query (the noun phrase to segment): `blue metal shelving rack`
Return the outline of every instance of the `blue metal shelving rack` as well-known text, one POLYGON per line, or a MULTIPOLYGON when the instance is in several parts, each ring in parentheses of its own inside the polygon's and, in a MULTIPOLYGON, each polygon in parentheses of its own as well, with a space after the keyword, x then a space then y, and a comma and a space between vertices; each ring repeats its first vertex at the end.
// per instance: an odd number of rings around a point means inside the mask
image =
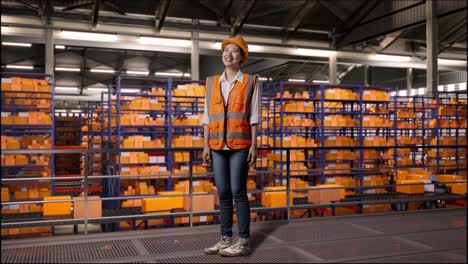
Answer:
MULTIPOLYGON (((432 109, 432 116, 435 120, 435 126, 431 130, 431 137, 436 139, 436 143, 435 174, 447 174, 466 175, 467 167, 467 161, 466 154, 468 150, 466 139, 468 134, 467 121, 467 96, 466 91, 446 91, 442 92, 437 90, 435 92, 435 108, 432 109), (440 139, 442 137, 453 137, 456 143, 447 145, 441 144, 440 139), (455 156, 443 156, 441 152, 443 148, 454 149, 455 156), (453 114, 443 114, 440 112, 443 108, 447 108, 454 112, 453 114), (449 126, 444 126, 443 121, 444 121, 449 126)), ((430 159, 430 164, 434 164, 433 159, 430 159)))
MULTIPOLYGON (((293 103, 302 102, 305 104, 312 105, 316 108, 315 92, 316 84, 307 84, 287 82, 280 82, 278 83, 268 83, 264 85, 263 94, 265 102, 264 104, 268 105, 269 115, 267 118, 268 126, 263 132, 262 136, 272 137, 273 143, 270 147, 285 147, 284 143, 285 137, 294 136, 301 136, 305 138, 311 138, 316 141, 320 133, 316 127, 290 126, 283 126, 284 122, 287 117, 292 116, 299 118, 307 118, 315 122, 319 114, 315 109, 313 112, 295 111, 284 111, 284 108, 287 103, 293 103), (295 92, 303 94, 303 90, 309 92, 309 98, 294 98, 295 92), (291 98, 284 98, 285 90, 291 94, 291 98)), ((268 178, 272 178, 274 182, 264 182, 259 186, 273 186, 276 184, 284 185, 286 174, 286 167, 289 166, 283 156, 284 152, 276 150, 271 153, 280 155, 279 161, 272 161, 270 168, 280 172, 271 174, 268 178)), ((313 164, 317 163, 317 158, 314 152, 304 151, 305 160, 295 160, 294 162, 301 163, 310 168, 313 164)), ((314 171, 309 171, 309 173, 303 173, 298 175, 295 173, 294 177, 306 178, 315 182, 314 171)))
POLYGON ((395 147, 394 152, 394 170, 400 169, 417 168, 424 168, 425 166, 424 160, 425 138, 425 122, 426 116, 425 101, 428 99, 424 96, 394 96, 394 102, 395 106, 394 113, 394 125, 393 129, 395 134, 394 143, 395 147), (415 117, 404 117, 398 116, 398 112, 403 110, 415 115, 415 117), (412 138, 414 142, 409 144, 403 144, 398 141, 402 137, 412 138), (404 165, 399 163, 400 158, 407 158, 411 160, 411 164, 404 165), (410 154, 403 154, 399 153, 399 150, 404 150, 409 149, 410 154), (415 127, 401 127, 405 125, 411 125, 415 127))
MULTIPOLYGON (((114 168, 114 175, 121 175, 123 167, 130 166, 149 166, 154 165, 165 166, 167 171, 171 172, 176 168, 182 165, 188 165, 192 166, 201 162, 201 157, 196 157, 188 162, 175 162, 173 152, 163 150, 172 147, 174 136, 183 135, 203 136, 203 126, 176 126, 172 124, 176 117, 184 117, 188 114, 203 113, 203 106, 204 96, 183 96, 173 95, 173 91, 177 85, 192 84, 203 84, 205 81, 198 81, 167 78, 157 78, 122 76, 116 77, 116 84, 109 86, 107 101, 103 96, 102 101, 102 108, 107 116, 107 129, 105 132, 107 140, 109 144, 109 149, 114 153, 107 159, 112 163, 105 167, 114 168), (150 136, 152 140, 159 138, 164 138, 164 148, 155 148, 131 149, 132 152, 144 152, 149 154, 150 156, 154 154, 158 156, 162 153, 164 156, 164 162, 137 164, 122 164, 121 159, 122 153, 128 153, 129 149, 123 149, 120 144, 124 138, 133 135, 139 135, 150 136), (153 118, 164 118, 164 124, 160 126, 143 126, 121 125, 121 115, 133 112, 147 115, 153 118), (149 98, 163 103, 165 107, 161 110, 153 110, 145 109, 135 110, 122 108, 123 104, 136 97, 143 98, 149 98), (161 88, 165 91, 164 95, 151 95, 145 92, 152 88, 161 88), (124 92, 123 89, 131 89, 139 89, 139 92, 124 92)), ((107 179, 103 186, 105 197, 119 197, 121 192, 121 180, 118 178, 107 179)), ((171 190, 173 185, 173 179, 171 173, 165 180, 164 187, 166 191, 171 190)), ((116 200, 110 203, 105 203, 105 208, 113 209, 120 208, 120 201, 116 200)), ((152 179, 151 183, 157 191, 156 180, 152 179)), ((120 229, 118 224, 111 229, 120 229)), ((101 127, 105 130, 105 125, 101 127)), ((106 174, 110 174, 108 169, 106 174)))
MULTIPOLYGON (((365 150, 362 148, 365 137, 370 136, 378 136, 388 141, 395 137, 394 127, 396 126, 396 121, 392 119, 391 99, 389 95, 391 91, 396 91, 398 88, 371 86, 372 87, 359 86, 359 101, 360 123, 359 140, 360 164, 359 169, 360 173, 359 177, 360 181, 360 194, 367 192, 363 191, 363 186, 364 176, 373 175, 380 177, 386 177, 390 182, 390 169, 388 156, 386 156, 370 159, 364 159, 364 151, 375 151, 378 153, 384 153, 388 154, 389 150, 389 146, 376 146, 365 150), (372 116, 388 121, 393 121, 393 127, 388 125, 381 127, 363 126, 364 118, 372 116), (389 100, 364 100, 364 94, 371 90, 383 93, 389 96, 389 100), (372 113, 372 108, 375 108, 375 113, 372 113), (369 171, 366 167, 370 167, 369 171)), ((368 192, 376 192, 376 189, 370 189, 368 192)), ((361 213, 361 207, 359 209, 361 213)))
MULTIPOLYGON (((34 125, 22 124, 5 124, 2 120, 1 129, 1 135, 15 137, 21 139, 22 137, 31 135, 38 136, 42 135, 44 138, 49 140, 51 145, 51 151, 54 147, 55 137, 55 132, 54 121, 55 117, 54 108, 54 100, 55 83, 54 75, 43 74, 39 73, 7 72, 1 71, 2 83, 4 78, 18 77, 24 79, 30 79, 45 80, 51 88, 50 91, 29 91, 7 90, 1 89, 1 111, 3 120, 3 113, 10 113, 17 117, 20 113, 35 112, 44 112, 49 114, 51 120, 51 124, 38 124, 34 125), (50 107, 40 107, 33 105, 18 104, 17 100, 49 100, 50 107)), ((55 156, 52 154, 25 154, 31 156, 49 155, 49 165, 35 165, 30 162, 25 166, 1 166, 1 178, 27 177, 42 177, 45 172, 47 177, 55 178, 55 156)), ((19 182, 9 181, 8 184, 18 187, 18 184, 39 184, 37 180, 32 181, 21 181, 19 182)), ((55 195, 56 184, 55 180, 50 180, 49 187, 52 195, 55 195)), ((54 229, 52 226, 52 233, 54 233, 54 229)))
MULTIPOLYGON (((15 113, 34 111, 46 112, 50 114, 51 124, 24 125, 22 124, 4 124, 2 121, 1 130, 1 134, 3 135, 19 137, 30 135, 43 135, 50 140, 53 149, 54 139, 54 118, 55 120, 53 99, 54 93, 54 76, 50 75, 35 73, 2 72, 1 74, 2 78, 16 77, 34 79, 46 79, 52 90, 48 92, 32 91, 9 91, 1 90, 1 105, 2 113, 15 113), (50 100, 50 107, 43 108, 32 105, 18 105, 13 102, 18 99, 22 100, 26 99, 39 100, 41 99, 50 100), (41 98, 37 95, 47 95, 47 98, 41 98), (22 94, 27 94, 27 96, 18 96, 17 93, 22 94)), ((55 166, 54 155, 51 155, 49 168, 50 172, 49 176, 54 177, 55 166)), ((19 173, 25 168, 14 166, 15 174, 19 173)), ((2 167, 2 177, 8 175, 5 167, 2 167)), ((55 186, 55 181, 51 181, 52 193, 54 192, 55 186)), ((42 166, 28 166, 37 168, 42 166)))
MULTIPOLYGON (((204 135, 203 125, 174 125, 174 120, 177 118, 186 118, 192 115, 203 115, 204 109, 204 104, 205 96, 189 96, 173 95, 172 93, 179 85, 182 86, 190 84, 204 85, 204 81, 197 81, 178 79, 169 79, 171 86, 171 93, 168 97, 169 106, 168 109, 168 114, 170 118, 168 122, 168 143, 169 147, 173 147, 174 137, 179 136, 191 135, 202 140, 204 135)), ((176 162, 171 154, 168 163, 168 170, 172 170, 176 168, 180 169, 184 166, 189 166, 202 165, 201 151, 193 156, 191 161, 176 162)), ((168 181, 167 185, 168 187, 172 186, 172 181, 168 181)), ((213 178, 209 177, 206 178, 213 178)))
MULTIPOLYGON (((364 100, 363 94, 369 89, 377 90, 388 93, 396 88, 390 87, 367 87, 356 85, 321 85, 310 83, 296 83, 281 82, 277 83, 268 83, 264 89, 270 92, 268 100, 273 103, 269 108, 269 119, 274 119, 264 131, 264 134, 273 137, 273 147, 284 147, 283 142, 285 136, 292 135, 302 135, 314 139, 318 146, 310 155, 306 155, 306 162, 308 169, 307 177, 310 185, 322 184, 327 182, 327 177, 351 177, 359 181, 359 195, 366 193, 363 182, 364 178, 370 175, 380 175, 389 177, 391 170, 387 159, 380 158, 374 159, 364 159, 364 152, 368 150, 375 150, 379 152, 384 152, 388 150, 388 146, 364 147, 363 143, 366 136, 379 136, 389 139, 394 137, 394 129, 390 127, 375 127, 363 126, 363 118, 368 115, 375 115, 391 121, 390 100, 379 101, 375 100, 364 100), (325 156, 326 152, 338 150, 354 151, 358 154, 355 158, 344 159, 339 161, 350 165, 345 174, 337 168, 331 173, 325 169, 327 165, 335 161, 326 161, 325 156), (315 122, 315 126, 311 128, 299 128, 295 130, 282 125, 285 117, 291 114, 309 118, 315 122), (306 113, 302 112, 285 112, 283 106, 288 102, 298 102, 307 101, 314 105, 314 111, 306 113), (350 100, 325 98, 325 91, 334 88, 351 90, 356 95, 356 99, 350 100), (334 114, 345 116, 355 121, 355 126, 335 127, 325 126, 325 118, 334 118, 334 114), (330 137, 345 136, 353 139, 359 144, 355 146, 325 146, 325 140, 330 137), (309 98, 294 98, 296 91, 309 91, 309 98), (386 113, 372 113, 365 111, 372 106, 378 109, 386 108, 386 113), (285 91, 289 91, 292 98, 283 97, 285 91)), ((281 157, 279 164, 280 168, 289 167, 286 161, 281 157)), ((362 205, 357 209, 362 213, 362 205)), ((283 173, 279 173, 281 182, 283 173)))

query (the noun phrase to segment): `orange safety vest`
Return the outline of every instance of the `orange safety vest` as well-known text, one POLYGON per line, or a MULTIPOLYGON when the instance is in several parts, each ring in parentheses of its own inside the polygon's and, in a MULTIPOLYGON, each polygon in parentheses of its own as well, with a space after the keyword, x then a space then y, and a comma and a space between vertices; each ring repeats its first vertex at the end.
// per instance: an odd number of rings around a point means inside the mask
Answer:
POLYGON ((256 76, 253 75, 243 74, 243 82, 236 82, 228 97, 227 105, 225 105, 221 90, 220 79, 220 75, 208 77, 206 83, 207 87, 206 94, 206 102, 208 107, 209 147, 214 150, 221 150, 224 141, 230 149, 238 150, 248 148, 252 145, 250 121, 250 114, 252 97, 256 84, 256 76))

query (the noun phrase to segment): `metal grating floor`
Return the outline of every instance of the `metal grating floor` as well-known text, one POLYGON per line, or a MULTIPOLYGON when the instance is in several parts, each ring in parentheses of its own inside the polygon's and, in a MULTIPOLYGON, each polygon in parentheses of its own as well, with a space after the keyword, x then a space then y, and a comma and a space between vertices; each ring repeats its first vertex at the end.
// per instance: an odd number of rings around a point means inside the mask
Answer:
MULTIPOLYGON (((411 212, 400 212, 370 215, 317 218, 294 220, 290 222, 278 221, 251 223, 251 231, 253 254, 235 258, 225 258, 218 255, 205 255, 202 250, 219 240, 219 225, 163 229, 91 234, 87 236, 83 235, 60 236, 47 238, 5 240, 1 242, 1 263, 88 263, 92 262, 111 263, 245 263, 260 262, 264 263, 363 262, 374 263, 378 262, 427 263, 466 263, 467 255, 466 220, 466 208, 461 209, 442 209, 411 212)), ((234 233, 236 238, 237 228, 234 224, 234 233)))

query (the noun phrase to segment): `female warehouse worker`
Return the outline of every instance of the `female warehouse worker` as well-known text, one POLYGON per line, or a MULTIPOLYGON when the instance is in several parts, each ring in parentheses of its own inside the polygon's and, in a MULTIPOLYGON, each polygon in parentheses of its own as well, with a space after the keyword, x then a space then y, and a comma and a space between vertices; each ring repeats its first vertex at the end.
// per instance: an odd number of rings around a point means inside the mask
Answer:
POLYGON ((246 62, 248 58, 248 46, 242 37, 239 36, 223 40, 221 47, 222 53, 222 60, 225 66, 223 74, 207 78, 204 116, 202 122, 204 126, 204 140, 203 159, 206 163, 212 160, 216 186, 218 191, 220 208, 221 226, 221 240, 213 246, 204 250, 205 254, 219 254, 225 256, 238 256, 250 253, 251 247, 249 238, 250 232, 250 209, 247 194, 247 181, 249 165, 255 164, 257 157, 257 126, 260 122, 260 96, 256 76, 242 73, 239 68, 240 64, 246 62), (233 242, 232 237, 233 215, 233 198, 236 206, 238 221, 239 239, 233 242))

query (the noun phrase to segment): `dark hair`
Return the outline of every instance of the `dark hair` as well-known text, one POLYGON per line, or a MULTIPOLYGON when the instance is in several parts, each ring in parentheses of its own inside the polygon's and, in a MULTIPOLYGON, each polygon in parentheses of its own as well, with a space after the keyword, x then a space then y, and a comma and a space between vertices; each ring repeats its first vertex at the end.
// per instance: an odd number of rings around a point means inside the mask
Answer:
POLYGON ((240 52, 242 56, 242 60, 243 58, 244 60, 245 56, 243 49, 239 47, 240 52))

